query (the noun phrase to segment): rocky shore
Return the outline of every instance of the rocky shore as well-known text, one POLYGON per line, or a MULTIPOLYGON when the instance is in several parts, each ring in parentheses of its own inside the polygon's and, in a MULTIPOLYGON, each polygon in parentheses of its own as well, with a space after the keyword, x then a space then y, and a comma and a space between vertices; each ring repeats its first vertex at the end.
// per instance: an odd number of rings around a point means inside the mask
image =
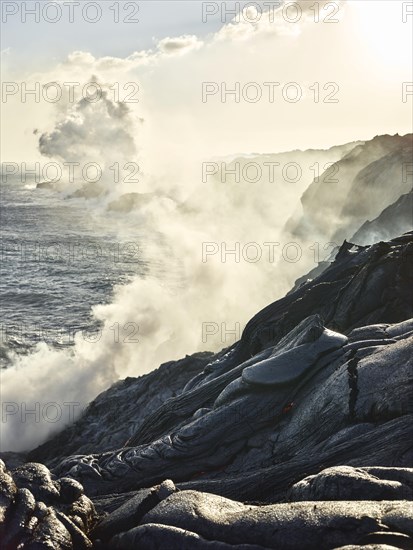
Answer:
POLYGON ((87 548, 191 550, 196 549, 384 549, 413 547, 413 474, 412 463, 413 429, 412 353, 413 347, 412 279, 413 233, 408 233, 389 241, 363 247, 344 242, 333 263, 324 265, 321 273, 313 279, 304 279, 288 295, 263 309, 248 323, 239 342, 218 354, 202 353, 163 365, 146 376, 121 380, 91 403, 80 420, 22 458, 20 466, 0 464, 0 531, 1 549, 33 548, 80 549, 87 548))

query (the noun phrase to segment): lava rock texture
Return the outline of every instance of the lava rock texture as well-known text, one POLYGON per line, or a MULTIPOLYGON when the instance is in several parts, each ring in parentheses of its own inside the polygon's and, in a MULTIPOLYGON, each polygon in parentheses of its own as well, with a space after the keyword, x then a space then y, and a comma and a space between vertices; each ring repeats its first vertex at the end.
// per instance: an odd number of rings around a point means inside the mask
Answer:
POLYGON ((25 463, 8 472, 2 464, 0 494, 1 548, 86 548, 191 550, 195 549, 283 550, 375 548, 413 548, 412 498, 413 340, 412 283, 413 235, 409 233, 368 247, 344 242, 335 259, 312 279, 300 283, 286 296, 259 312, 247 325, 239 342, 218 354, 199 354, 165 365, 143 377, 121 381, 95 399, 78 422, 29 454, 25 463))

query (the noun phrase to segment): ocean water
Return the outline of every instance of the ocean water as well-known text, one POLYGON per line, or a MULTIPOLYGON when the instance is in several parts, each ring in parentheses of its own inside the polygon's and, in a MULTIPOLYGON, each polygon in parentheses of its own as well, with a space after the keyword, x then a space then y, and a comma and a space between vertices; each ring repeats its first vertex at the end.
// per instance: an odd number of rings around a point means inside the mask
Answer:
POLYGON ((92 337, 98 326, 91 313, 92 306, 110 302, 114 285, 127 283, 133 275, 145 273, 146 266, 141 253, 142 233, 138 225, 130 226, 125 237, 125 224, 121 215, 107 212, 106 207, 94 201, 68 197, 50 190, 37 189, 34 181, 23 182, 9 178, 1 187, 1 255, 0 278, 1 305, 0 312, 0 366, 5 369, 10 363, 11 351, 18 354, 29 354, 36 344, 42 341, 55 348, 73 346, 73 334, 83 330, 86 338, 92 337))

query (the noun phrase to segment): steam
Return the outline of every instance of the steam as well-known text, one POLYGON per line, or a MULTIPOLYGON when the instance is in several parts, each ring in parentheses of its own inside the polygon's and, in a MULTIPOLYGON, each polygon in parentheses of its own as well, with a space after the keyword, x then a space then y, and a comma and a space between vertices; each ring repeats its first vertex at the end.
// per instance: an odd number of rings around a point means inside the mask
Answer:
MULTIPOLYGON (((14 357, 14 364, 2 374, 2 394, 7 420, 2 426, 2 445, 4 449, 19 451, 34 447, 80 415, 89 401, 119 378, 141 375, 156 368, 162 363, 201 350, 217 351, 239 339, 244 325, 257 310, 285 294, 297 277, 315 265, 313 251, 308 248, 297 251, 296 244, 282 240, 282 228, 296 205, 302 191, 311 182, 311 171, 296 187, 281 182, 261 181, 258 194, 246 180, 236 184, 212 178, 207 184, 186 180, 180 190, 181 199, 171 198, 169 185, 165 185, 167 194, 162 194, 161 184, 146 202, 128 212, 113 212, 114 195, 101 197, 100 207, 107 209, 108 226, 116 226, 121 214, 126 228, 138 219, 145 228, 146 235, 142 248, 143 259, 151 268, 150 275, 137 277, 129 284, 115 288, 112 304, 93 307, 93 316, 102 326, 97 338, 85 340, 84 334, 77 333, 73 350, 55 351, 42 344, 29 357, 14 357), (28 415, 26 409, 37 413, 28 415), (58 421, 49 421, 57 415, 58 421)), ((303 166, 311 165, 315 158, 332 160, 347 150, 347 146, 331 151, 317 151, 269 156, 275 162, 293 158, 303 166)), ((130 204, 133 195, 128 194, 126 204, 130 204)), ((121 240, 128 240, 126 231, 121 240)))
POLYGON ((70 110, 64 120, 60 121, 52 132, 44 132, 39 139, 39 149, 42 155, 71 162, 88 162, 91 158, 100 160, 109 156, 108 162, 125 158, 132 158, 136 153, 136 148, 131 132, 131 123, 129 118, 130 110, 125 103, 115 103, 109 99, 107 91, 103 91, 100 99, 95 103, 89 99, 83 98, 70 110), (112 147, 107 147, 110 142, 112 147))
MULTIPOLYGON (((79 416, 88 402, 120 377, 141 375, 158 367, 160 363, 201 350, 218 350, 235 342, 248 319, 258 310, 287 292, 297 277, 311 269, 318 261, 308 239, 293 242, 281 231, 299 204, 299 199, 315 176, 310 167, 336 161, 353 149, 353 144, 328 149, 327 143, 353 142, 353 133, 344 129, 337 140, 337 118, 348 119, 349 103, 337 106, 334 118, 329 110, 313 104, 309 90, 314 81, 330 82, 341 60, 324 53, 315 69, 302 62, 302 51, 319 57, 323 40, 336 39, 347 45, 350 35, 339 27, 314 25, 287 26, 282 22, 272 28, 264 18, 259 25, 231 23, 203 42, 192 36, 162 39, 152 51, 136 52, 126 58, 95 58, 89 53, 77 52, 44 77, 50 80, 77 80, 90 73, 103 89, 102 100, 95 103, 82 98, 58 113, 49 128, 40 127, 39 149, 44 158, 68 162, 99 162, 105 169, 105 177, 97 183, 104 190, 95 206, 106 210, 108 227, 117 231, 120 240, 127 241, 128 228, 138 224, 146 229, 141 254, 151 269, 149 275, 137 277, 129 284, 115 288, 112 303, 93 307, 93 316, 102 324, 98 339, 89 342, 79 333, 71 350, 56 351, 41 343, 29 357, 14 357, 12 366, 2 373, 2 400, 9 407, 4 410, 1 441, 3 450, 27 450, 42 442, 79 416), (299 81, 306 89, 302 104, 289 104, 278 98, 276 103, 245 104, 213 102, 203 103, 200 96, 203 81, 244 81, 247 73, 247 81, 266 82, 270 80, 299 81), (227 167, 234 169, 239 149, 249 153, 248 160, 260 166, 264 175, 255 183, 243 173, 238 183, 230 176, 222 182, 222 160, 218 155, 234 155, 227 167), (112 163, 138 162, 141 167, 139 184, 113 184, 107 176, 112 163), (111 83, 118 82, 120 91, 130 80, 138 83, 142 92, 139 103, 125 105, 110 96, 111 83), (283 151, 302 146, 301 130, 307 131, 306 144, 319 149, 253 156, 252 151, 283 151), (297 164, 303 172, 299 179, 286 179, 282 168, 289 163, 297 164), (280 56, 276 74, 268 69, 273 67, 273 51, 288 51, 290 57, 280 56), (217 165, 218 171, 205 180, 202 173, 204 162, 217 165), (267 162, 278 164, 272 179, 265 170, 267 162), (313 128, 323 128, 312 142, 313 128), (56 421, 50 421, 56 411, 63 412, 56 421)), ((361 99, 350 94, 345 98, 357 105, 361 99)), ((64 182, 67 191, 75 189, 71 182, 64 182)))
POLYGON ((108 90, 101 85, 93 75, 87 86, 93 89, 69 108, 62 119, 58 121, 53 130, 42 133, 39 139, 39 151, 43 156, 60 162, 67 169, 65 175, 58 183, 57 188, 70 191, 77 189, 93 188, 92 183, 102 192, 110 192, 119 178, 120 167, 133 161, 138 171, 136 142, 139 138, 139 132, 142 120, 135 116, 126 103, 110 99, 108 90))

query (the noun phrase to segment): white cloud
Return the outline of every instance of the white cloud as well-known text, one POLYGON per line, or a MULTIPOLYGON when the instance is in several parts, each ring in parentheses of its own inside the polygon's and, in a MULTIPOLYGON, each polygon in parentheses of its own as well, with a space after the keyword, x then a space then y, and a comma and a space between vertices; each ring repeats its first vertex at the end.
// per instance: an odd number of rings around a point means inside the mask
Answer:
POLYGON ((173 38, 167 37, 159 41, 157 45, 158 49, 163 53, 171 55, 178 55, 189 52, 189 51, 196 50, 202 47, 203 42, 194 35, 184 35, 177 37, 173 38))
MULTIPOLYGON (((79 99, 75 104, 22 103, 18 94, 6 107, 7 148, 13 159, 24 161, 39 138, 31 132, 39 127, 42 152, 55 158, 93 160, 95 156, 110 161, 117 157, 133 156, 136 148, 145 177, 133 191, 155 191, 153 200, 130 214, 134 223, 156 237, 145 258, 165 284, 161 287, 154 276, 117 289, 113 304, 96 307, 93 314, 108 328, 99 346, 77 340, 73 356, 40 348, 36 356, 21 358, 21 370, 8 371, 4 377, 3 398, 16 401, 23 380, 31 380, 29 398, 59 399, 88 400, 118 376, 137 375, 155 367, 161 362, 199 349, 202 321, 242 323, 259 308, 286 291, 295 275, 302 274, 308 264, 221 262, 219 253, 208 263, 201 262, 201 242, 236 243, 281 241, 280 230, 312 176, 313 159, 302 166, 308 179, 285 187, 280 183, 202 183, 202 163, 215 154, 226 155, 236 152, 267 152, 325 146, 371 137, 378 133, 407 133, 411 116, 411 103, 402 104, 400 82, 410 80, 410 65, 403 67, 388 80, 386 67, 377 67, 365 53, 365 35, 354 33, 354 14, 350 9, 339 24, 313 23, 309 17, 292 29, 300 29, 298 38, 285 33, 283 20, 272 26, 267 18, 255 24, 232 22, 202 42, 192 35, 163 39, 152 50, 136 52, 125 58, 111 57, 96 58, 87 52, 73 52, 65 62, 25 78, 29 84, 34 78, 44 83, 99 80, 106 93, 117 83, 121 92, 129 81, 140 85, 139 103, 129 104, 125 112, 112 97, 92 106, 79 99), (202 83, 212 81, 233 90, 235 84, 257 83, 263 87, 263 98, 255 103, 230 97, 223 103, 221 91, 202 102, 202 83), (116 322, 136 321, 141 327, 139 346, 115 345, 110 327, 116 322), (303 89, 303 100, 290 104, 282 94, 283 84, 296 81, 303 89), (325 83, 337 82, 339 103, 325 103, 325 83), (278 81, 273 102, 269 102, 263 82, 278 81), (314 82, 319 82, 320 101, 314 102, 314 82), (130 120, 144 117, 145 124, 134 127, 130 120), (29 129, 31 141, 23 142, 22 137, 29 129)), ((46 435, 47 426, 20 425, 22 446, 46 435)), ((126 192, 123 184, 116 189, 118 194, 126 192)), ((311 248, 307 248, 307 259, 313 260, 311 248)), ((9 425, 11 442, 15 426, 9 425)))

